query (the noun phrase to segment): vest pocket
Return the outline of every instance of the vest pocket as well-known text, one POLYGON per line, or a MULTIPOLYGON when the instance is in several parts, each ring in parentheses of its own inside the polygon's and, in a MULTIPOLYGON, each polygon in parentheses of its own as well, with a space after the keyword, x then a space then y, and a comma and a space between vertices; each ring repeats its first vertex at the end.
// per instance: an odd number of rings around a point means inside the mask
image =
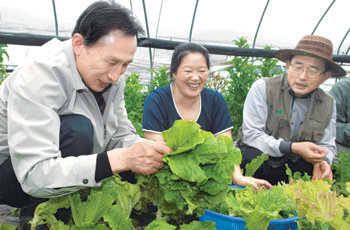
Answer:
POLYGON ((316 142, 320 141, 323 137, 324 135, 324 130, 318 129, 317 129, 313 131, 313 140, 316 142))
POLYGON ((301 135, 300 141, 301 140, 302 141, 306 141, 313 142, 313 132, 308 130, 304 130, 301 135))
POLYGON ((275 112, 269 109, 267 122, 266 123, 266 134, 267 134, 276 138, 278 138, 279 129, 281 121, 281 116, 279 115, 275 112))
POLYGON ((323 138, 324 134, 323 130, 319 129, 315 129, 317 130, 304 130, 302 134, 301 135, 301 141, 318 142, 323 138))

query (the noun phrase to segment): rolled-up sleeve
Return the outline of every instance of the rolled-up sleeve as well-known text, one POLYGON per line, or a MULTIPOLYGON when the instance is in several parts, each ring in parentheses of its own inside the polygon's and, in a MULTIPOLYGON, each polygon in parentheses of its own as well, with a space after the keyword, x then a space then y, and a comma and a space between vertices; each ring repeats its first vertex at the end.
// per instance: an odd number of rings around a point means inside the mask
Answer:
POLYGON ((335 143, 336 135, 336 104, 334 101, 333 106, 333 110, 331 119, 328 125, 325 130, 323 138, 318 142, 316 142, 316 144, 328 150, 328 154, 326 155, 325 159, 331 166, 336 153, 336 147, 335 143))
POLYGON ((58 111, 66 99, 66 95, 59 82, 59 80, 51 68, 43 66, 38 63, 34 63, 17 72, 11 77, 15 77, 9 97, 8 106, 8 138, 10 153, 15 173, 20 184, 25 192, 32 196, 46 198, 69 194, 83 187, 90 187, 96 185, 95 178, 96 154, 73 157, 62 158, 59 148, 59 138, 60 122, 58 111))

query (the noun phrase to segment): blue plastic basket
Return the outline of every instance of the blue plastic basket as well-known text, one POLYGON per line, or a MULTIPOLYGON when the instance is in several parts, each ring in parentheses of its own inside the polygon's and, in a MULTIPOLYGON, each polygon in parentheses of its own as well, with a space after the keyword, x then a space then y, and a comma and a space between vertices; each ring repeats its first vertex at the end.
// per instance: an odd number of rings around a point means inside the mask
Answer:
MULTIPOLYGON (((201 222, 208 220, 214 221, 216 224, 216 229, 219 230, 243 230, 248 228, 245 228, 245 222, 243 218, 239 217, 230 216, 221 214, 210 210, 206 210, 205 213, 200 219, 201 222)), ((298 218, 296 215, 295 217, 293 217, 282 219, 276 219, 271 221, 269 225, 268 230, 297 230, 298 228, 297 224, 298 218)), ((238 186, 228 186, 231 188, 242 188, 244 187, 238 186)))
MULTIPOLYGON (((243 218, 230 216, 214 212, 215 211, 206 210, 204 216, 200 217, 200 221, 205 222, 203 221, 209 220, 214 221, 216 224, 216 229, 219 230, 243 230, 248 228, 245 228, 245 222, 243 218)), ((272 220, 269 225, 268 230, 296 230, 298 229, 297 224, 298 218, 297 216, 289 218, 272 220)))

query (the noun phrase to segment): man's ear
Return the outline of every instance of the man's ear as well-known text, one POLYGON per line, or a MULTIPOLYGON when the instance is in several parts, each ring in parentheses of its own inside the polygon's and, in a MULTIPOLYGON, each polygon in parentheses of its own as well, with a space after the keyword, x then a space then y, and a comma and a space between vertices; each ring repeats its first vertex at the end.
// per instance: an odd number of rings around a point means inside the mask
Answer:
POLYGON ((84 47, 84 39, 82 35, 78 33, 75 33, 72 38, 72 45, 74 52, 76 56, 80 56, 81 53, 84 47))
POLYGON ((324 76, 322 79, 321 85, 323 83, 332 76, 332 72, 331 71, 327 71, 324 75, 324 76))
POLYGON ((291 64, 291 61, 289 59, 286 63, 286 69, 288 70, 291 64))

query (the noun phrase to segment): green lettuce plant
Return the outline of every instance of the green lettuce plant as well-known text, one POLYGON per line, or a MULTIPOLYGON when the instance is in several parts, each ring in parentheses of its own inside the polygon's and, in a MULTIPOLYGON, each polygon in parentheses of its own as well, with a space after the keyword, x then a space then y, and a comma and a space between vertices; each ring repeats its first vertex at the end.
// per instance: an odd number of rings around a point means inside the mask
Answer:
MULTIPOLYGON (((216 225, 215 222, 209 221, 199 222, 201 221, 192 221, 191 223, 187 224, 180 225, 178 229, 181 230, 211 230, 216 229, 216 225)), ((144 229, 147 230, 176 230, 177 228, 176 226, 169 224, 164 220, 154 220, 144 229)))
POLYGON ((335 184, 334 189, 338 192, 336 193, 341 194, 347 197, 349 196, 349 191, 347 190, 346 183, 350 181, 350 153, 348 152, 343 151, 338 153, 339 158, 338 162, 333 163, 333 168, 335 172, 336 183, 335 184))
MULTIPOLYGON (((325 180, 314 180, 310 181, 296 180, 283 186, 286 192, 296 205, 296 211, 300 220, 298 223, 299 228, 304 230, 311 229, 333 230, 334 229, 350 229, 350 218, 349 214, 350 206, 350 197, 337 196, 336 192, 331 191, 331 184, 325 180)), ((348 192, 350 188, 349 182, 347 186, 348 192)))
POLYGON ((276 219, 280 219, 295 216, 295 206, 292 199, 287 194, 281 186, 275 186, 271 189, 268 190, 263 187, 259 188, 259 190, 254 190, 249 186, 243 189, 241 188, 231 188, 224 202, 217 207, 216 211, 220 212, 224 214, 243 218, 246 224, 245 226, 247 229, 262 230, 266 230, 268 227, 271 220, 276 219))
POLYGON ((193 121, 177 120, 170 129, 162 132, 167 144, 174 152, 163 155, 164 167, 155 174, 147 178, 147 180, 143 179, 141 183, 150 183, 153 185, 147 187, 151 190, 146 193, 152 197, 148 200, 154 200, 158 208, 158 218, 164 218, 171 222, 175 222, 179 224, 188 222, 194 217, 202 216, 207 208, 213 208, 225 199, 228 189, 228 185, 232 183, 232 174, 235 165, 238 165, 241 161, 241 155, 239 150, 233 147, 232 140, 224 135, 217 138, 209 132, 201 130, 199 125, 193 121))
POLYGON ((42 203, 37 206, 34 214, 34 218, 30 221, 32 230, 36 228, 36 226, 47 225, 53 230, 86 229, 109 229, 122 230, 135 229, 130 218, 129 217, 132 210, 142 196, 138 185, 134 185, 121 180, 119 176, 115 175, 102 181, 102 186, 84 190, 62 197, 52 198, 47 201, 42 203), (63 208, 71 210, 71 220, 68 224, 56 219, 55 214, 58 210, 63 208))
POLYGON ((3 223, 5 222, 0 222, 0 230, 13 230, 17 229, 17 226, 11 224, 3 223))

